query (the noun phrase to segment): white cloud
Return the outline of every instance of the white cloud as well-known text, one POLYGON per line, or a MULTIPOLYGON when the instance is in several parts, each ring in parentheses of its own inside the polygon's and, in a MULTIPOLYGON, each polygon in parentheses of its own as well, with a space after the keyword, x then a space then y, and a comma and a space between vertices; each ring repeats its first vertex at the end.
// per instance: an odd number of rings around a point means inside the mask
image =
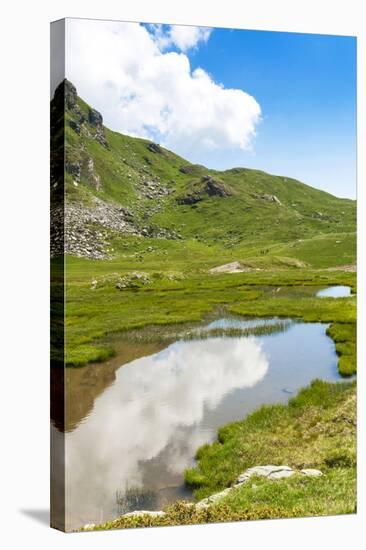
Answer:
POLYGON ((152 31, 154 39, 161 50, 168 48, 170 46, 174 46, 184 52, 198 46, 199 42, 207 42, 212 31, 212 29, 207 27, 200 27, 180 25, 172 25, 165 31, 163 26, 158 24, 159 25, 151 25, 150 28, 152 31))
POLYGON ((165 50, 171 44, 182 50, 197 47, 199 41, 208 41, 210 29, 174 26, 164 32, 160 29, 150 30, 136 23, 117 23, 71 19, 67 21, 66 76, 76 85, 79 95, 103 114, 106 125, 115 130, 131 135, 149 138, 162 144, 187 157, 215 149, 249 149, 261 114, 260 106, 254 98, 240 89, 228 89, 217 83, 202 67, 192 71, 189 59, 185 53, 165 50))

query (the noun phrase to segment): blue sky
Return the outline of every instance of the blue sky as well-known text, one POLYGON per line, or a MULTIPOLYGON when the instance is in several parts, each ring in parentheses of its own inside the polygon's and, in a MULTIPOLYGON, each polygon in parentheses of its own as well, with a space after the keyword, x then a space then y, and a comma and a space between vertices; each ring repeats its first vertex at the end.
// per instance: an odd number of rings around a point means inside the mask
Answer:
POLYGON ((67 21, 66 75, 76 86, 81 97, 102 113, 107 126, 122 133, 154 140, 191 161, 219 170, 239 166, 261 169, 274 174, 292 177, 340 197, 354 198, 356 194, 356 39, 351 37, 161 25, 71 19, 67 21))
POLYGON ((225 168, 235 165, 259 168, 271 173, 290 176, 341 197, 355 197, 356 193, 356 38, 348 37, 257 31, 215 29, 211 34, 208 41, 188 53, 192 67, 203 67, 215 81, 222 83, 226 88, 241 88, 253 96, 261 106, 262 119, 257 128, 251 151, 235 150, 209 153, 196 160, 215 168, 225 168))

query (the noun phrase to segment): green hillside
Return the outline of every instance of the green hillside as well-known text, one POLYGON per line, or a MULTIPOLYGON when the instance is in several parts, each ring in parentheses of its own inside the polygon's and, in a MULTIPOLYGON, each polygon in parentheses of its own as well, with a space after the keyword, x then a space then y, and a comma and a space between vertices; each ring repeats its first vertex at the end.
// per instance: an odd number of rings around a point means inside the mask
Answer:
MULTIPOLYGON (((66 109, 65 139, 66 145, 66 195, 68 204, 77 207, 95 208, 94 198, 121 209, 119 215, 129 228, 127 232, 104 223, 104 237, 110 248, 108 256, 112 258, 126 250, 126 235, 176 242, 151 244, 179 252, 187 246, 192 260, 197 255, 203 263, 212 266, 232 260, 247 261, 249 266, 329 267, 353 263, 355 259, 355 201, 338 198, 287 177, 273 176, 262 171, 236 168, 220 172, 192 164, 162 147, 147 140, 129 137, 112 131, 103 126, 101 115, 79 98, 73 85, 65 81, 66 109)), ((134 238, 131 246, 139 250, 141 239, 134 238)), ((77 255, 93 257, 88 252, 77 255)), ((94 227, 98 226, 98 220, 94 220, 94 227)))

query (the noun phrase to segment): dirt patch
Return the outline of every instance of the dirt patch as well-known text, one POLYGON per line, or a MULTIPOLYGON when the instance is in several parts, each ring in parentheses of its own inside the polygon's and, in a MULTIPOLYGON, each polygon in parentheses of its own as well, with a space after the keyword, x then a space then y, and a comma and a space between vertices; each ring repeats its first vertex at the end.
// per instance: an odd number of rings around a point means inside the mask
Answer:
POLYGON ((327 268, 327 271, 336 271, 353 272, 357 272, 357 264, 348 264, 346 265, 329 268, 327 268))
POLYGON ((212 268, 208 272, 214 274, 219 273, 238 273, 249 272, 253 269, 249 267, 242 264, 238 261, 233 262, 212 268))

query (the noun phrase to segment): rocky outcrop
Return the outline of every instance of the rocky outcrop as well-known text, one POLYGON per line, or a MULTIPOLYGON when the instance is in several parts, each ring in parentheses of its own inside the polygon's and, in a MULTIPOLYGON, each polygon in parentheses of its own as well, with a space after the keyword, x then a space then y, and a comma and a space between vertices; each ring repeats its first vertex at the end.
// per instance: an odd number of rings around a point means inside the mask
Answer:
POLYGON ((107 141, 105 136, 103 122, 103 118, 101 114, 97 111, 95 109, 89 108, 88 117, 88 121, 90 126, 95 130, 94 137, 102 146, 107 147, 107 141))
POLYGON ((80 183, 81 175, 81 162, 75 161, 71 161, 66 159, 65 164, 65 170, 72 176, 73 182, 76 186, 80 183))
POLYGON ((147 273, 139 272, 134 272, 134 273, 127 275, 119 277, 115 284, 115 288, 121 290, 131 288, 138 288, 142 286, 147 285, 151 283, 151 279, 147 273))
POLYGON ((71 82, 66 79, 65 78, 64 85, 64 90, 65 104, 67 109, 73 110, 75 107, 77 103, 77 92, 76 88, 71 82))
POLYGON ((176 201, 179 204, 186 205, 192 205, 202 200, 206 197, 227 197, 233 194, 227 184, 216 178, 210 175, 204 175, 200 180, 191 182, 191 191, 184 196, 177 197, 176 201))
POLYGON ((192 205, 197 203, 203 200, 203 197, 199 194, 190 194, 183 197, 178 197, 176 201, 177 201, 178 204, 183 205, 192 205))
POLYGON ((162 149, 160 145, 152 142, 147 145, 147 149, 151 152, 162 155, 164 154, 164 150, 162 149))
POLYGON ((87 172, 87 176, 89 180, 95 187, 96 191, 100 191, 102 186, 101 185, 101 180, 99 175, 95 172, 93 159, 90 156, 87 161, 87 168, 86 166, 87 172))
POLYGON ((68 111, 70 116, 69 125, 77 134, 81 134, 84 132, 86 136, 90 137, 91 136, 103 146, 108 148, 108 144, 105 135, 102 115, 96 110, 89 107, 87 117, 85 115, 78 106, 77 99, 77 91, 74 85, 66 79, 65 79, 63 83, 65 106, 68 111))
POLYGON ((213 196, 226 197, 232 194, 226 184, 219 180, 209 175, 207 175, 202 177, 201 181, 204 183, 204 191, 208 193, 209 196, 213 196))

